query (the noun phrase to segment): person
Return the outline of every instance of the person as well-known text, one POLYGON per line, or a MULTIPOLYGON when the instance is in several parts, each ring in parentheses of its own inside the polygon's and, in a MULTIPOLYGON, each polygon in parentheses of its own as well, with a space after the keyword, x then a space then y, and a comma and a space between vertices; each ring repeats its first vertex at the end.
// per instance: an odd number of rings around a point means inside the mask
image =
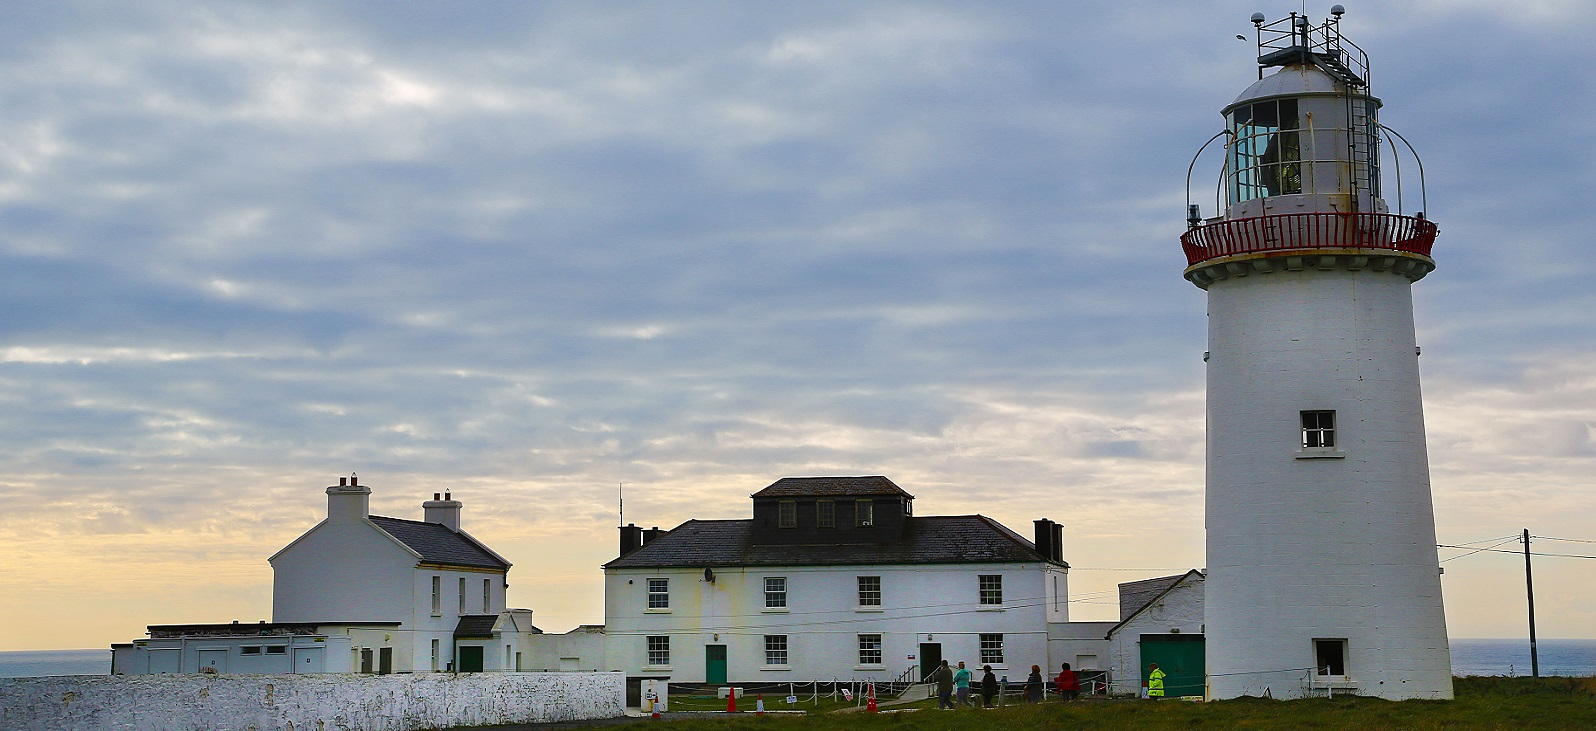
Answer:
POLYGON ((1078 699, 1080 687, 1079 675, 1071 669, 1071 665, 1067 662, 1062 664, 1062 669, 1055 681, 1057 690, 1062 700, 1070 701, 1078 699))
POLYGON ((981 695, 983 699, 984 707, 991 708, 993 698, 997 693, 999 688, 997 678, 993 673, 990 665, 983 665, 983 670, 984 674, 981 680, 981 695))
POLYGON ((1043 695, 1043 681, 1039 665, 1033 665, 1025 685, 1025 696, 1028 703, 1037 703, 1041 702, 1043 695))
POLYGON ((939 666, 931 675, 931 680, 936 684, 938 697, 938 709, 952 709, 953 673, 947 660, 942 660, 939 666))
POLYGON ((1159 667, 1157 663, 1150 663, 1147 677, 1148 695, 1151 698, 1162 698, 1165 694, 1164 681, 1166 674, 1159 667))
POLYGON ((970 686, 972 675, 961 660, 958 664, 958 669, 954 672, 953 679, 956 695, 956 706, 965 707, 974 707, 970 700, 970 686))

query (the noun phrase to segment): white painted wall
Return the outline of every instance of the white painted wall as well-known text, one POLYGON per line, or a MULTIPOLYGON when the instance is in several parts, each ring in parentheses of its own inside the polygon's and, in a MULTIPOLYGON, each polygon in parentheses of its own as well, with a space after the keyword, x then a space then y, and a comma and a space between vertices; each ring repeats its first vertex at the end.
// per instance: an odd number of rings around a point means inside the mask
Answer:
POLYGON ((1202 577, 1188 576, 1187 578, 1116 630, 1108 642, 1107 668, 1110 675, 1110 693, 1132 695, 1139 694, 1144 666, 1140 654, 1140 636, 1144 634, 1170 634, 1203 635, 1205 628, 1205 581, 1202 577))
POLYGON ((459 675, 441 674, 368 676, 358 675, 220 675, 102 676, 0 679, 0 729, 24 731, 198 731, 224 727, 238 730, 352 728, 364 731, 397 731, 616 717, 624 714, 624 677, 617 673, 495 673, 459 675))
POLYGON ((606 605, 607 667, 634 675, 669 675, 674 682, 704 682, 706 644, 727 645, 729 682, 794 682, 833 678, 890 680, 917 664, 920 642, 940 642, 944 659, 980 667, 979 633, 1003 634, 1005 663, 993 663, 996 673, 1024 677, 1032 664, 1049 665, 1048 618, 1067 617, 1067 589, 1062 570, 1048 563, 893 566, 777 567, 740 568, 715 567, 715 582, 705 582, 702 569, 606 569, 606 605), (1003 575, 1004 606, 990 609, 978 605, 978 575, 1003 575), (875 667, 858 664, 858 634, 883 634, 883 663, 875 667), (882 608, 860 608, 857 602, 857 576, 882 577, 882 608), (671 608, 663 612, 646 610, 648 578, 670 578, 671 608), (646 665, 646 636, 671 636, 671 663, 667 668, 646 665), (766 666, 764 639, 766 634, 788 636, 789 664, 784 667, 766 666), (764 578, 787 578, 787 609, 774 611, 764 607, 764 578), (1061 595, 1052 595, 1055 576, 1061 595))
POLYGON ((607 660, 606 648, 607 636, 603 627, 582 626, 562 634, 539 634, 525 637, 532 665, 528 669, 569 671, 603 669, 607 660))
POLYGON ((1277 271, 1215 282, 1208 288, 1209 320, 1207 502, 1207 608, 1208 666, 1215 698, 1269 693, 1278 698, 1302 693, 1306 669, 1314 667, 1314 638, 1347 638, 1350 674, 1361 693, 1394 699, 1451 697, 1450 667, 1438 569, 1409 279, 1389 272, 1308 269, 1277 271), (1300 410, 1336 409, 1339 459, 1300 459, 1300 410))

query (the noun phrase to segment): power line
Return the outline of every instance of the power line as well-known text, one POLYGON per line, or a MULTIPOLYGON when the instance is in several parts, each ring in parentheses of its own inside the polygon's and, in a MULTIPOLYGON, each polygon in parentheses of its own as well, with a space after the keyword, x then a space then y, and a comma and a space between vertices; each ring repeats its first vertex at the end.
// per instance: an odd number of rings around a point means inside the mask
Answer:
POLYGON ((1476 548, 1468 553, 1441 560, 1441 563, 1474 555, 1480 552, 1495 549, 1503 545, 1517 541, 1519 539, 1516 537, 1510 537, 1492 546, 1485 548, 1476 548))
POLYGON ((1535 539, 1556 541, 1592 544, 1596 544, 1596 540, 1584 539, 1576 539, 1558 538, 1546 536, 1532 535, 1531 538, 1535 539))
MULTIPOLYGON (((1443 548, 1465 550, 1470 550, 1476 552, 1486 551, 1491 552, 1504 553, 1516 555, 1523 555, 1524 551, 1514 550, 1507 550, 1496 548, 1473 549, 1473 547, 1441 544, 1437 544, 1437 548, 1443 548)), ((1531 552, 1531 556, 1561 557, 1596 560, 1596 556, 1590 555, 1564 554, 1554 553, 1531 552)))

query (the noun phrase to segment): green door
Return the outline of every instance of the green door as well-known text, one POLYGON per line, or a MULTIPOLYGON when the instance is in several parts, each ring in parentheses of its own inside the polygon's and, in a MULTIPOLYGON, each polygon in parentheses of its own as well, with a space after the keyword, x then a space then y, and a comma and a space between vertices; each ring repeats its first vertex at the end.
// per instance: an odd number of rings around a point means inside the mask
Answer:
POLYGON ((705 645, 706 655, 706 670, 705 683, 710 684, 723 684, 727 682, 727 647, 723 645, 705 645))
POLYGON ((458 672, 483 672, 484 650, 483 646, 459 646, 458 651, 458 672))
POLYGON ((1164 673, 1165 697, 1205 696, 1205 645, 1203 635, 1177 634, 1145 634, 1140 636, 1141 676, 1145 684, 1151 664, 1156 663, 1164 673))

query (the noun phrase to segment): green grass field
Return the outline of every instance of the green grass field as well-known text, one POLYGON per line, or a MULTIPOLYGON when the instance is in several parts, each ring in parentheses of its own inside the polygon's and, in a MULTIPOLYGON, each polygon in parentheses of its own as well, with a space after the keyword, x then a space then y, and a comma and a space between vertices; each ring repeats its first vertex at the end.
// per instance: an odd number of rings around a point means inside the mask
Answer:
POLYGON ((1506 731, 1596 729, 1596 679, 1588 678, 1461 678, 1456 681, 1456 700, 1391 702, 1364 698, 1347 698, 1282 701, 1247 699, 1207 703, 1171 701, 1100 700, 983 710, 940 711, 929 709, 905 713, 822 713, 803 716, 722 716, 646 723, 674 731, 726 731, 757 727, 766 731, 836 731, 861 729, 887 731, 986 731, 993 728, 1024 730, 1083 729, 1153 731, 1168 729, 1292 729, 1340 731, 1500 729, 1506 731))

